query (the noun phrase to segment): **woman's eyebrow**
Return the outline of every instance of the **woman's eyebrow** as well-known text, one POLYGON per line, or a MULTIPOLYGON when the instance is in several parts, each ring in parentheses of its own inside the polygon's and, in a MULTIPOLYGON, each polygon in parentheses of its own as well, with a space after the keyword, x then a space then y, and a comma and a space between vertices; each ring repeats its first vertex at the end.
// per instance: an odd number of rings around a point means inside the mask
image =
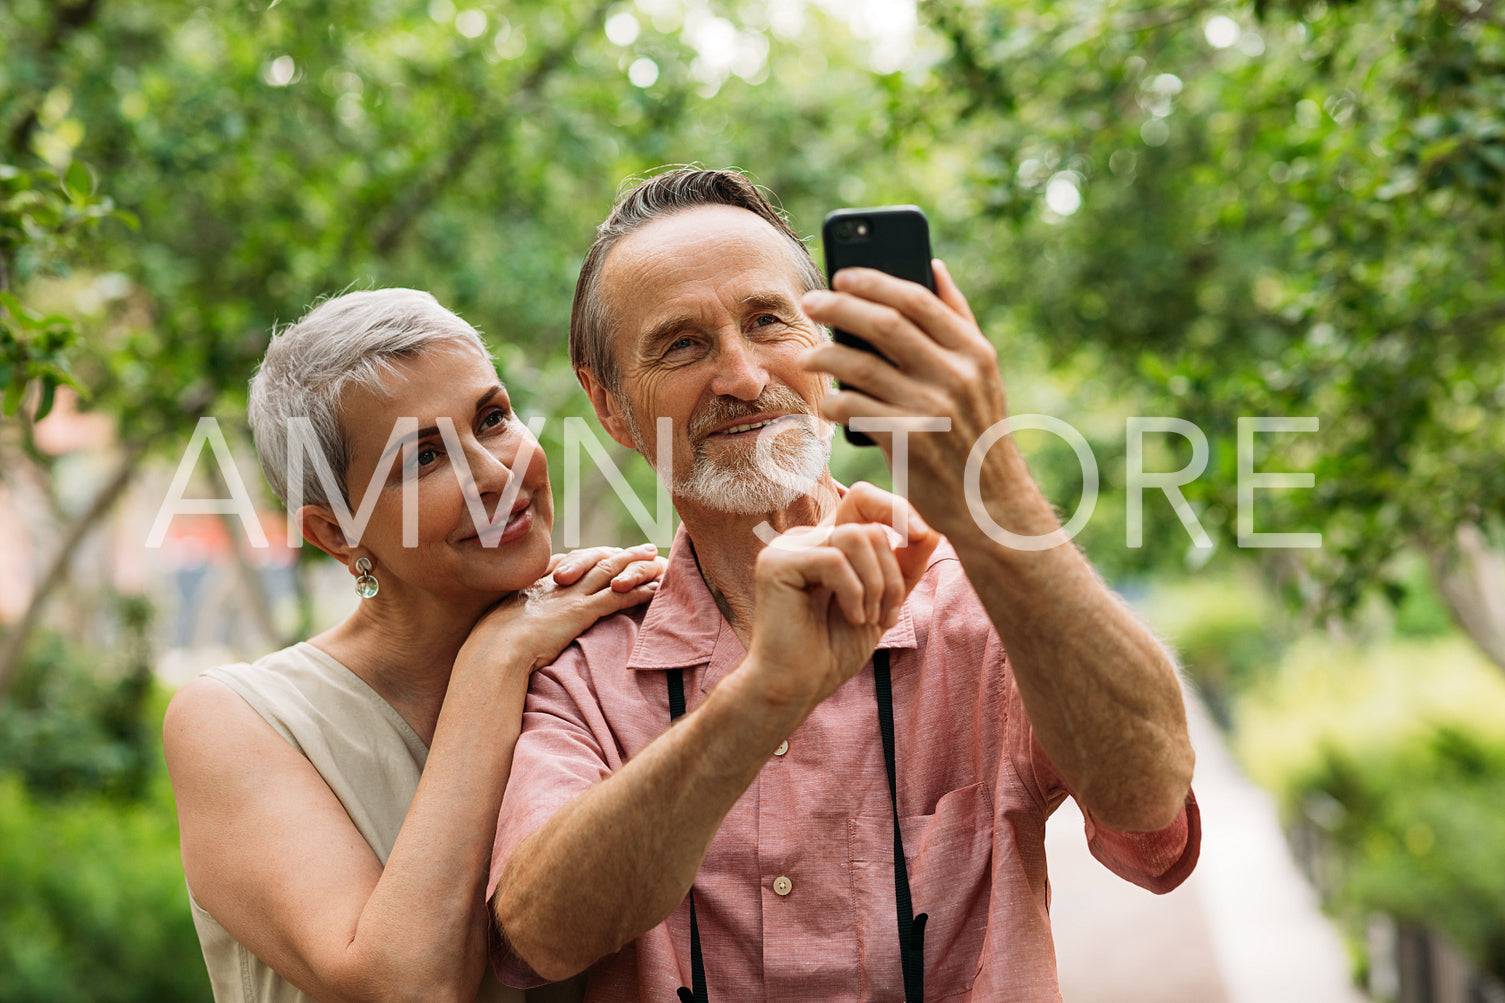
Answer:
MULTIPOLYGON (((389 445, 382 455, 380 462, 385 462, 392 453, 411 443, 415 443, 429 437, 440 435, 440 428, 435 424, 418 429, 415 433, 405 436, 389 445)), ((499 393, 503 390, 502 384, 497 384, 486 390, 476 401, 475 410, 479 411, 499 393)))

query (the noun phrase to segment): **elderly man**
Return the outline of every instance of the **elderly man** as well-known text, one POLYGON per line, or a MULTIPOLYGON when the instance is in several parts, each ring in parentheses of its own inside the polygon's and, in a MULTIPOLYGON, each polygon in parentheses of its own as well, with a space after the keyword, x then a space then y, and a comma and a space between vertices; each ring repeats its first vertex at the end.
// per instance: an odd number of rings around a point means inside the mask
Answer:
MULTIPOLYGON (((1045 820, 1069 793, 1082 807, 1091 852, 1117 874, 1154 891, 1169 891, 1193 869, 1199 844, 1199 819, 1189 786, 1193 762, 1174 665, 1154 636, 1109 592, 1074 546, 1016 549, 996 542, 969 510, 963 472, 974 443, 1007 415, 996 356, 943 265, 934 264, 938 292, 860 268, 839 273, 832 293, 788 223, 741 174, 682 169, 647 180, 624 196, 601 227, 578 282, 571 328, 572 361, 606 431, 656 465, 684 522, 652 606, 602 621, 535 678, 501 814, 492 869, 501 974, 522 985, 587 969, 592 999, 693 1000, 1058 1000, 1043 844, 1045 820), (889 511, 888 496, 866 485, 844 490, 827 472, 828 425, 856 417, 950 419, 945 431, 917 431, 903 439, 917 520, 895 509, 909 545, 893 549, 874 526, 889 511), (837 326, 871 340, 883 357, 832 344, 821 325, 837 326), (828 540, 798 528, 836 522, 828 540), (799 541, 768 546, 776 531, 799 541)), ((992 522, 1019 536, 1048 538, 1060 525, 1007 436, 987 450, 975 492, 992 522)), ((871 432, 892 461, 897 434, 871 432)))

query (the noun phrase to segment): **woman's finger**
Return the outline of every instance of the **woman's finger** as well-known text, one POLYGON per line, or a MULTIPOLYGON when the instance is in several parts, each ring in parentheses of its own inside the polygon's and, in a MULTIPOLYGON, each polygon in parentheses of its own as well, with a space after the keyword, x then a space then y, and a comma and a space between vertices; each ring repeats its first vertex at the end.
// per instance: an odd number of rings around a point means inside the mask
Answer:
POLYGON ((572 551, 565 555, 553 571, 554 582, 561 587, 572 585, 583 575, 611 554, 620 553, 619 548, 605 547, 595 547, 572 551))
POLYGON ((651 581, 657 581, 661 579, 667 567, 666 559, 656 556, 646 560, 635 560, 610 580, 610 587, 613 591, 625 592, 651 581))
POLYGON ((613 588, 602 589, 584 597, 581 609, 589 619, 581 627, 582 631, 601 618, 617 612, 643 604, 652 598, 661 586, 657 579, 652 579, 628 589, 619 591, 613 588))
POLYGON ((657 549, 652 543, 644 543, 631 548, 609 551, 584 570, 575 583, 579 588, 592 592, 605 587, 617 576, 634 563, 653 559, 657 553, 657 549))
POLYGON ((658 552, 656 546, 650 543, 644 543, 630 548, 602 547, 586 548, 569 553, 554 571, 553 575, 555 583, 562 587, 573 585, 591 572, 610 568, 612 573, 605 575, 607 579, 618 573, 633 560, 649 559, 658 552))

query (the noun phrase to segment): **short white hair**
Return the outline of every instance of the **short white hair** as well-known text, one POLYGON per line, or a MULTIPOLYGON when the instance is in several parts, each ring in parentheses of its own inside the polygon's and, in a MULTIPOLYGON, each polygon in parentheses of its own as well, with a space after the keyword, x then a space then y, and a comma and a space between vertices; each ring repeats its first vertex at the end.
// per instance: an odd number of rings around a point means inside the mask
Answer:
MULTIPOLYGON (((255 445, 265 475, 276 495, 286 503, 290 493, 287 476, 291 418, 306 418, 311 424, 319 449, 349 502, 347 479, 352 454, 349 439, 340 419, 343 394, 353 386, 379 393, 382 380, 394 371, 393 361, 408 359, 439 343, 466 343, 490 359, 476 329, 425 292, 401 288, 349 292, 320 301, 297 322, 275 333, 250 385, 248 412, 255 445)), ((311 466, 306 464, 300 497, 308 504, 331 505, 331 501, 311 466)))

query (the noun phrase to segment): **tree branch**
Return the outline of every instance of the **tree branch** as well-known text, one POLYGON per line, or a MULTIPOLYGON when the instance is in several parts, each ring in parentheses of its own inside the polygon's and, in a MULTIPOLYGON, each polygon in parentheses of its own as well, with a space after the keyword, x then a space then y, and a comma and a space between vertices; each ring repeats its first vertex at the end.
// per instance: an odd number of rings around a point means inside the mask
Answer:
MULTIPOLYGON (((393 191, 406 191, 408 196, 390 207, 375 231, 372 248, 380 256, 389 255, 400 242, 416 218, 436 200, 440 192, 462 175, 485 142, 494 142, 498 126, 517 117, 502 115, 502 102, 494 101, 488 105, 492 113, 477 118, 463 138, 453 145, 439 167, 414 183, 393 186, 393 191)), ((533 99, 549 77, 587 35, 601 27, 614 0, 597 5, 569 37, 542 55, 512 94, 508 107, 515 112, 517 104, 533 99)), ((356 231, 352 229, 347 234, 344 256, 349 257, 351 239, 356 231)))
POLYGON ((127 445, 112 473, 86 510, 73 520, 68 527, 62 543, 36 585, 24 615, 7 634, 0 652, 0 697, 8 691, 22 663, 30 636, 39 624, 48 599, 67 579, 72 558, 86 537, 110 511, 132 481, 146 450, 146 442, 138 441, 127 445))
MULTIPOLYGON (((79 547, 98 523, 106 517, 129 487, 150 447, 163 432, 160 428, 151 434, 144 434, 125 442, 114 471, 95 495, 88 508, 69 524, 61 544, 34 589, 22 618, 6 633, 0 646, 0 698, 8 691, 22 662, 32 634, 40 624, 47 603, 67 579, 72 560, 79 547)), ((215 395, 208 387, 200 387, 182 396, 181 407, 187 421, 194 422, 206 412, 215 395)))
POLYGON ((1505 553, 1491 546, 1481 530, 1473 524, 1465 523, 1458 528, 1450 547, 1428 547, 1428 554, 1435 581, 1455 621, 1496 666, 1505 672, 1505 553))

